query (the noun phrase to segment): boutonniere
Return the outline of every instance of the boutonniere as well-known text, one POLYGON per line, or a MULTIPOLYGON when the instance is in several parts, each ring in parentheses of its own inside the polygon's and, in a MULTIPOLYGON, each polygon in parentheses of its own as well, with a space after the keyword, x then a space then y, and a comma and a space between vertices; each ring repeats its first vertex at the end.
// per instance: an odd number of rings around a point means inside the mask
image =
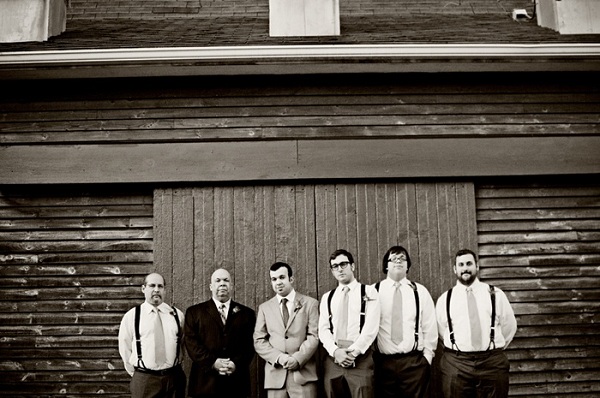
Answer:
POLYGON ((366 302, 370 301, 374 301, 376 299, 370 298, 366 293, 362 298, 362 300, 366 302))
POLYGON ((235 306, 232 311, 233 311, 234 314, 240 311, 241 309, 237 306, 235 306))
POLYGON ((298 312, 302 307, 302 303, 300 301, 296 301, 295 305, 294 312, 298 312))

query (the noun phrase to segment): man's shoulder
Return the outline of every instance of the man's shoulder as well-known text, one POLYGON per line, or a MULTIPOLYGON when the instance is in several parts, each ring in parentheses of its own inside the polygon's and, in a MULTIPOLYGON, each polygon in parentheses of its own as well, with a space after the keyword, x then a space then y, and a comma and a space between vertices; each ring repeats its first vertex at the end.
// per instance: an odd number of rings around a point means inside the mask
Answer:
POLYGON ((302 302, 313 305, 318 305, 318 300, 310 296, 304 294, 298 293, 297 293, 296 297, 296 301, 302 302))
POLYGON ((211 298, 209 300, 192 305, 191 306, 187 308, 187 312, 205 311, 209 306, 210 304, 214 305, 214 304, 211 298))

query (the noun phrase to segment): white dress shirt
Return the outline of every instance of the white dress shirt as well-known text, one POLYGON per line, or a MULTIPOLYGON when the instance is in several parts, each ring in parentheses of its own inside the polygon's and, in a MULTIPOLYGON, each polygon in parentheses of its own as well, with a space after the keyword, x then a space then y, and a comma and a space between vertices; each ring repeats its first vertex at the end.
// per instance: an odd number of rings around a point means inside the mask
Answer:
MULTIPOLYGON (((353 351, 358 350, 362 355, 368 350, 375 339, 379 330, 380 312, 380 304, 377 292, 373 286, 366 286, 365 297, 361 297, 361 289, 360 284, 355 279, 348 285, 349 290, 347 339, 353 341, 348 350, 353 351), (365 312, 366 312, 365 321, 362 331, 359 334, 360 326, 360 316, 362 299, 366 301, 365 312)), ((330 330, 328 303, 328 299, 330 292, 325 293, 322 298, 320 304, 319 327, 319 339, 331 357, 338 347, 335 342, 336 340, 336 326, 339 318, 337 310, 342 299, 343 294, 342 289, 345 285, 340 285, 336 289, 331 304, 331 309, 333 329, 333 334, 330 330)))
MULTIPOLYGON (((147 369, 158 370, 165 369, 175 366, 175 362, 177 347, 177 334, 178 330, 172 307, 165 303, 158 306, 160 319, 163 325, 165 343, 166 363, 158 367, 155 360, 154 324, 155 316, 152 312, 156 309, 151 304, 144 302, 141 306, 139 327, 142 351, 142 359, 144 364, 147 369)), ((138 367, 138 356, 135 338, 135 306, 125 314, 121 322, 118 337, 120 355, 124 363, 125 368, 131 376, 134 372, 134 367, 138 367)), ((183 313, 177 309, 181 329, 183 329, 184 317, 183 313)))
MULTIPOLYGON (((466 287, 458 281, 451 294, 450 312, 456 345, 460 351, 479 351, 482 349, 473 347, 471 341, 471 333, 467 302, 466 287)), ((504 292, 495 287, 496 318, 495 323, 495 348, 505 348, 512 341, 517 329, 517 325, 513 310, 504 292)), ((481 327, 481 334, 485 348, 490 344, 491 319, 492 309, 489 285, 476 279, 471 286, 476 299, 481 327)), ((436 304, 436 314, 440 338, 443 338, 444 346, 451 349, 458 349, 453 347, 450 339, 446 308, 447 291, 441 295, 436 304)))
MULTIPOLYGON (((381 310, 381 317, 379 331, 377 338, 377 346, 380 352, 387 355, 408 353, 413 350, 415 340, 416 302, 413 288, 409 284, 408 279, 404 278, 400 281, 400 291, 402 295, 402 332, 403 340, 398 344, 393 343, 391 336, 392 326, 392 313, 399 310, 393 308, 394 287, 395 281, 389 277, 380 282, 379 291, 381 310)), ((419 318, 419 336, 417 350, 421 351, 430 364, 437 345, 438 336, 437 331, 437 325, 434 302, 429 292, 423 285, 416 283, 420 309, 419 318)))

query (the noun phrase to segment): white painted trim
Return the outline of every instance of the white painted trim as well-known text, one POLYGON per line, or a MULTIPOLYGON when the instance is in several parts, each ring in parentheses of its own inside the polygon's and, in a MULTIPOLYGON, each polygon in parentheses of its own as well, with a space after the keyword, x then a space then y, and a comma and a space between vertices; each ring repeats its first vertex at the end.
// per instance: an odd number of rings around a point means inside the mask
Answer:
POLYGON ((565 58, 590 58, 600 57, 600 44, 566 44, 561 44, 449 44, 415 45, 399 44, 365 45, 305 45, 271 46, 215 47, 147 48, 115 49, 99 49, 13 52, 0 52, 0 66, 72 65, 83 64, 113 64, 133 62, 204 61, 269 60, 302 59, 306 61, 351 59, 355 58, 392 59, 432 59, 436 60, 479 59, 505 59, 509 61, 513 58, 539 59, 556 57, 565 58))

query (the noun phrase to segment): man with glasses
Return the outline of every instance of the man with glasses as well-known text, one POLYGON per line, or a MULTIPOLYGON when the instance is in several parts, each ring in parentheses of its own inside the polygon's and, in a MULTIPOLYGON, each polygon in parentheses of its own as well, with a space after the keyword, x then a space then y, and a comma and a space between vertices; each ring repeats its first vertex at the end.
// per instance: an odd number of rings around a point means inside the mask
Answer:
POLYGON ((417 398, 426 396, 430 380, 432 360, 438 339, 437 325, 434 302, 428 290, 422 285, 407 279, 407 274, 411 266, 410 256, 403 246, 393 246, 383 255, 382 270, 388 277, 374 286, 379 293, 381 304, 381 316, 376 348, 373 355, 375 367, 375 388, 377 397, 413 397, 417 398))
POLYGON ((329 260, 329 265, 332 273, 338 282, 338 287, 324 294, 320 304, 319 329, 319 338, 328 354, 324 363, 324 384, 326 395, 330 398, 335 397, 370 398, 374 397, 373 384, 373 363, 371 346, 377 335, 379 329, 380 313, 380 305, 377 292, 374 287, 359 283, 354 277, 355 265, 352 254, 345 250, 341 249, 332 253, 329 260))

